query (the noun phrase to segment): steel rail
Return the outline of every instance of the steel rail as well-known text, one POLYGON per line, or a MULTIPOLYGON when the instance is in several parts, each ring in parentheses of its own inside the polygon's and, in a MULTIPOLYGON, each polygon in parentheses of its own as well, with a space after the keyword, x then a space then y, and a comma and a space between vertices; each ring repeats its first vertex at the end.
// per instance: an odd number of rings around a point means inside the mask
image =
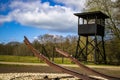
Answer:
POLYGON ((80 61, 79 61, 73 57, 68 53, 63 51, 60 49, 56 48, 56 51, 61 54, 68 58, 75 63, 80 67, 85 70, 92 73, 93 74, 95 74, 105 78, 109 80, 120 80, 120 78, 109 76, 102 73, 96 71, 91 68, 88 67, 80 63, 80 61))
POLYGON ((49 66, 54 68, 60 71, 70 74, 83 80, 98 80, 98 79, 90 77, 86 75, 81 74, 77 72, 71 70, 58 65, 54 63, 47 59, 47 58, 34 48, 33 47, 27 38, 27 37, 24 36, 24 42, 27 46, 34 54, 34 55, 42 60, 49 65, 49 66))

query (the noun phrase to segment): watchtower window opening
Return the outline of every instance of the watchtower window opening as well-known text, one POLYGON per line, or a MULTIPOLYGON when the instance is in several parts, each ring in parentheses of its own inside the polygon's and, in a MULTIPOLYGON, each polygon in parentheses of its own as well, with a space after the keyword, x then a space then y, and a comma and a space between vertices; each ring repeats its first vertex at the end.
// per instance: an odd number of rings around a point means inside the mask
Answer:
POLYGON ((89 21, 88 19, 88 24, 95 24, 95 19, 90 19, 89 21))
POLYGON ((98 24, 102 26, 105 26, 105 19, 83 19, 81 17, 79 23, 82 24, 98 24))

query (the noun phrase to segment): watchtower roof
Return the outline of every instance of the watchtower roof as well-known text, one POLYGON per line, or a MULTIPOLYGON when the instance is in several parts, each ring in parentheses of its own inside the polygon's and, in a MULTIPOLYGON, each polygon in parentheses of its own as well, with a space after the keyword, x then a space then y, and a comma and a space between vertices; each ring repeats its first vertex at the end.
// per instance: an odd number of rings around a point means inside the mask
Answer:
POLYGON ((93 11, 95 12, 90 12, 78 13, 73 14, 81 18, 85 19, 89 18, 87 19, 95 19, 97 16, 97 19, 103 19, 108 18, 110 17, 100 11, 93 11))

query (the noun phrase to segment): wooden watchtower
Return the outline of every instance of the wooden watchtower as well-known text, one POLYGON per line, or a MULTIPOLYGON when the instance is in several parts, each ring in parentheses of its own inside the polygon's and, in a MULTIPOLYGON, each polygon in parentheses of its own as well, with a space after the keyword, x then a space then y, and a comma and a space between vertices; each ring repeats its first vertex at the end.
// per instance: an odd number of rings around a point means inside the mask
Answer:
POLYGON ((108 17, 108 16, 100 11, 93 11, 95 12, 91 12, 77 13, 73 14, 78 17, 78 34, 79 36, 77 44, 75 57, 80 59, 81 60, 87 61, 88 55, 91 54, 91 55, 93 54, 94 59, 94 63, 96 63, 97 64, 102 62, 103 64, 103 62, 106 63, 106 57, 105 50, 104 41, 105 25, 105 19, 110 17, 108 17), (81 37, 85 37, 86 40, 83 42, 81 38, 81 37), (91 40, 90 41, 88 37, 90 37, 91 40), (81 46, 82 43, 82 48, 81 46), (90 48, 88 47, 91 46, 90 48), (83 46, 84 44, 84 48, 83 46), (101 38, 98 38, 99 37, 101 38))

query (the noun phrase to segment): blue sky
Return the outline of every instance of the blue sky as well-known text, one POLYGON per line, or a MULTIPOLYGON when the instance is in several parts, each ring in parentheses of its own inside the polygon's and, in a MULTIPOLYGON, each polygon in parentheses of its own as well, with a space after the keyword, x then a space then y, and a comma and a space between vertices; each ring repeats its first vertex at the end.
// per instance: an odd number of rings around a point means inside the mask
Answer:
POLYGON ((77 18, 72 14, 76 12, 81 12, 85 6, 84 7, 85 0, 0 0, 0 43, 3 42, 5 43, 13 41, 17 41, 22 42, 24 37, 25 36, 26 36, 32 41, 38 36, 40 35, 47 34, 64 35, 62 36, 69 35, 77 35, 77 18))

